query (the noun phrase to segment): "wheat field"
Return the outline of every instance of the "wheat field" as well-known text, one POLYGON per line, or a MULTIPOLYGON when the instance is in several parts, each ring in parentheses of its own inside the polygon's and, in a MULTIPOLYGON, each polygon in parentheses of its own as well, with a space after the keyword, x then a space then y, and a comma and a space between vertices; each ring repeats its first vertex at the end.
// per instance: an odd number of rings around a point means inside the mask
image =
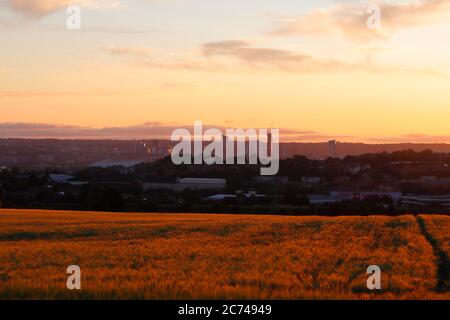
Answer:
POLYGON ((46 211, 32 210, 0 210, 0 299, 450 299, 449 290, 437 290, 441 265, 435 246, 448 255, 450 216, 421 216, 436 242, 432 243, 421 228, 418 218, 411 215, 396 217, 375 216, 367 217, 305 217, 238 215, 114 213, 46 211), (374 264, 380 266, 382 271, 382 291, 370 291, 366 288, 367 267, 374 264), (68 290, 66 268, 70 265, 77 265, 81 267, 82 290, 68 290))
POLYGON ((436 241, 438 246, 449 256, 450 254, 450 216, 427 216, 423 215, 419 217, 421 217, 425 222, 426 228, 431 235, 436 241))

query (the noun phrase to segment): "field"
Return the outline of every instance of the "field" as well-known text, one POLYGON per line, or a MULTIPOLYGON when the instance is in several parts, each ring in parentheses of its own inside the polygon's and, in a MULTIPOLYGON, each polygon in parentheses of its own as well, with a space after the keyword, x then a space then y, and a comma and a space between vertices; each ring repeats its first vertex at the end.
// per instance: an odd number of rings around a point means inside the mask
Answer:
POLYGON ((108 213, 23 210, 0 210, 0 299, 202 299, 207 298, 266 299, 449 299, 448 274, 449 232, 450 216, 352 217, 303 217, 236 215, 108 213), (373 292, 366 288, 367 267, 374 264, 380 266, 382 271, 382 291, 373 292), (70 265, 79 265, 82 273, 82 289, 70 291, 66 287, 66 268, 70 265))
POLYGON ((419 221, 422 225, 425 231, 424 233, 435 249, 435 253, 438 257, 438 286, 441 291, 450 291, 450 270, 449 268, 450 264, 449 260, 450 254, 450 218, 447 216, 420 216, 419 221))

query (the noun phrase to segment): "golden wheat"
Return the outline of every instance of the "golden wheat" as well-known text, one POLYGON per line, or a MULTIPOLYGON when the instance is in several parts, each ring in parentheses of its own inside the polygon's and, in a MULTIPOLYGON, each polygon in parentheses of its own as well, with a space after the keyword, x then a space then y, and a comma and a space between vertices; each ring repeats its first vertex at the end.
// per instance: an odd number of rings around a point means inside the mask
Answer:
MULTIPOLYGON (((414 216, 388 217, 301 217, 238 215, 109 213, 9 210, 1 210, 0 215, 0 297, 6 299, 197 299, 201 298, 248 299, 380 299, 422 299, 449 298, 447 293, 435 293, 437 269, 433 249, 422 234, 414 216), (382 268, 382 292, 369 292, 366 287, 366 268, 374 263, 382 268), (66 289, 66 267, 73 264, 80 265, 82 272, 82 289, 76 292, 66 289)), ((441 217, 448 226, 450 217, 441 217)))

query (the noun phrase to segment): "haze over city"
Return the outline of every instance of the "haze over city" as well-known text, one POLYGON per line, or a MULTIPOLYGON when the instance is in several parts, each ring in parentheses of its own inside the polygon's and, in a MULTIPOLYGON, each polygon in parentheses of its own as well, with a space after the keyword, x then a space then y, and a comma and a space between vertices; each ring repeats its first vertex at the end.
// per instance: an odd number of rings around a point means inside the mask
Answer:
POLYGON ((5 137, 156 138, 166 137, 173 128, 192 125, 193 121, 200 120, 211 126, 245 128, 280 128, 284 141, 314 142, 332 139, 373 143, 396 142, 450 142, 449 120, 450 116, 448 87, 450 47, 446 41, 450 30, 450 0, 381 2, 381 30, 369 30, 366 26, 368 2, 360 1, 232 0, 224 2, 197 0, 148 1, 142 0, 2 0, 0 4, 0 40, 2 44, 0 55, 0 135, 5 137), (82 9, 82 29, 71 31, 66 28, 66 7, 71 4, 79 4, 82 9))

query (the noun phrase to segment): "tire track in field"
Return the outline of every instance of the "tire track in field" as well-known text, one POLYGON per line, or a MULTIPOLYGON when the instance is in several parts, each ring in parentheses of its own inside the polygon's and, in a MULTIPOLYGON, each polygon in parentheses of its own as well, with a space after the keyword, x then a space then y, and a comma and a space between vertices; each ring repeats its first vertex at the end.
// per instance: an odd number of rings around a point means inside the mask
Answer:
POLYGON ((432 247, 436 258, 436 262, 438 267, 437 276, 436 274, 437 279, 436 292, 448 292, 450 289, 450 262, 446 252, 440 248, 438 242, 428 230, 427 230, 425 222, 420 216, 416 216, 416 219, 419 226, 422 234, 428 242, 432 247))

